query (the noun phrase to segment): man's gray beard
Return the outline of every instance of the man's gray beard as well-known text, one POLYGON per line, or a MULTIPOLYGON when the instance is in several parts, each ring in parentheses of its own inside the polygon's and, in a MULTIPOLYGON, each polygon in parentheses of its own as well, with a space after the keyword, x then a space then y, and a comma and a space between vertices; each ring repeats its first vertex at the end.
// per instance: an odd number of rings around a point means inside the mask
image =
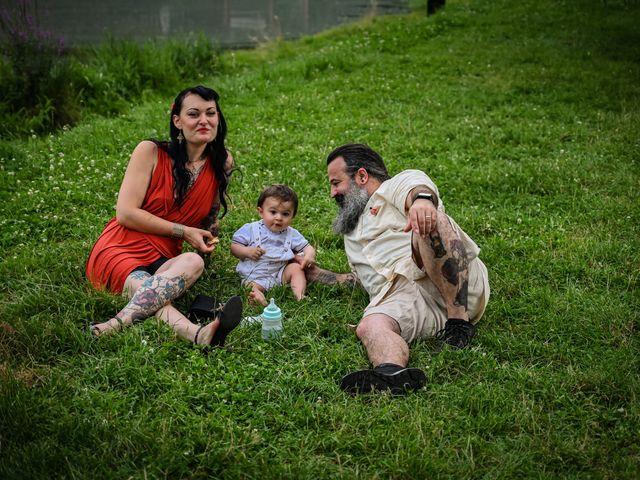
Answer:
POLYGON ((358 221, 368 202, 369 196, 366 190, 357 186, 352 179, 350 185, 344 196, 343 204, 339 206, 339 211, 337 216, 333 222, 333 232, 344 235, 349 233, 354 230, 358 223, 358 221))

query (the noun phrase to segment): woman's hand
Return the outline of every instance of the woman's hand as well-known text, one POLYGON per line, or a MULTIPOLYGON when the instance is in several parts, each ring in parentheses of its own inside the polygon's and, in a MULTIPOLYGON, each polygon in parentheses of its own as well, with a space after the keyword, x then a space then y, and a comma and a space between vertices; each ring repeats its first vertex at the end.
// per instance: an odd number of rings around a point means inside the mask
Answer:
POLYGON ((212 235, 210 231, 192 227, 184 226, 183 240, 190 244, 193 248, 202 253, 206 254, 213 253, 219 242, 219 238, 212 235))

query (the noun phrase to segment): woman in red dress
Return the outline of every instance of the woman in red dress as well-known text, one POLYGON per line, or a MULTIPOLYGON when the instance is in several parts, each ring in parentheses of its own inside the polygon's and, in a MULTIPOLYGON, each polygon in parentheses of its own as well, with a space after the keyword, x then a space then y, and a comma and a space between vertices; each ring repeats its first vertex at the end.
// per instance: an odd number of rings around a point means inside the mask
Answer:
POLYGON ((183 241, 187 242, 197 251, 208 255, 217 247, 217 213, 220 207, 226 212, 226 190, 234 159, 225 147, 226 123, 218 104, 219 96, 214 90, 201 86, 184 89, 176 98, 172 107, 170 125, 170 142, 142 141, 133 151, 119 191, 115 217, 111 219, 92 249, 86 265, 86 276, 94 287, 125 295, 130 301, 116 316, 105 322, 90 325, 91 333, 97 336, 118 330, 151 316, 155 316, 167 322, 180 337, 197 344, 222 345, 227 334, 241 321, 242 303, 239 297, 233 297, 221 308, 212 322, 204 326, 195 325, 171 304, 196 282, 204 270, 204 260, 195 252, 182 252, 183 241))

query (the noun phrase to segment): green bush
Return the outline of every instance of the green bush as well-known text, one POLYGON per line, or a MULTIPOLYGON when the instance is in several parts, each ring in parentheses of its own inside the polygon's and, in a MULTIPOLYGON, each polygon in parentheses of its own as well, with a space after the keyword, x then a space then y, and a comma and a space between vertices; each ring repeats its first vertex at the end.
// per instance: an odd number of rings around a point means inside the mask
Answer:
POLYGON ((148 41, 143 44, 111 37, 97 47, 66 49, 62 40, 50 32, 40 29, 34 20, 34 6, 29 0, 23 0, 13 11, 3 10, 0 16, 0 112, 4 118, 1 137, 49 132, 64 125, 75 125, 84 113, 107 115, 118 113, 149 90, 164 93, 172 92, 183 87, 185 83, 195 83, 201 78, 218 72, 221 68, 219 52, 203 34, 180 40, 148 41))
POLYGON ((64 54, 64 44, 61 38, 39 28, 34 20, 33 7, 29 1, 22 1, 17 4, 14 11, 3 10, 0 16, 0 32, 2 36, 0 65, 0 98, 1 112, 5 120, 0 134, 21 133, 32 131, 43 132, 64 124, 76 121, 78 117, 74 107, 73 93, 66 82, 71 74, 69 59, 64 54))

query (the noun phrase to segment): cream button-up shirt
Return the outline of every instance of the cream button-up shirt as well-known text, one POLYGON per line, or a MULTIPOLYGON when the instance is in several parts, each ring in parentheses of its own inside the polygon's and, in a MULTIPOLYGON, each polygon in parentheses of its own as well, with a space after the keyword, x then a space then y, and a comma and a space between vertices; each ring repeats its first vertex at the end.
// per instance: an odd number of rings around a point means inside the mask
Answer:
MULTIPOLYGON (((435 192, 438 197, 438 214, 445 214, 445 209, 436 185, 424 172, 417 170, 405 170, 380 185, 370 198, 355 229, 344 237, 345 249, 351 269, 356 272, 361 283, 368 293, 373 306, 383 298, 397 275, 401 275, 413 281, 426 277, 425 273, 417 267, 412 258, 412 232, 403 232, 407 219, 405 208, 405 203, 410 191, 416 187, 425 186, 435 192)), ((479 255, 480 250, 473 240, 449 217, 454 230, 458 232, 467 252, 469 262, 479 255)))

